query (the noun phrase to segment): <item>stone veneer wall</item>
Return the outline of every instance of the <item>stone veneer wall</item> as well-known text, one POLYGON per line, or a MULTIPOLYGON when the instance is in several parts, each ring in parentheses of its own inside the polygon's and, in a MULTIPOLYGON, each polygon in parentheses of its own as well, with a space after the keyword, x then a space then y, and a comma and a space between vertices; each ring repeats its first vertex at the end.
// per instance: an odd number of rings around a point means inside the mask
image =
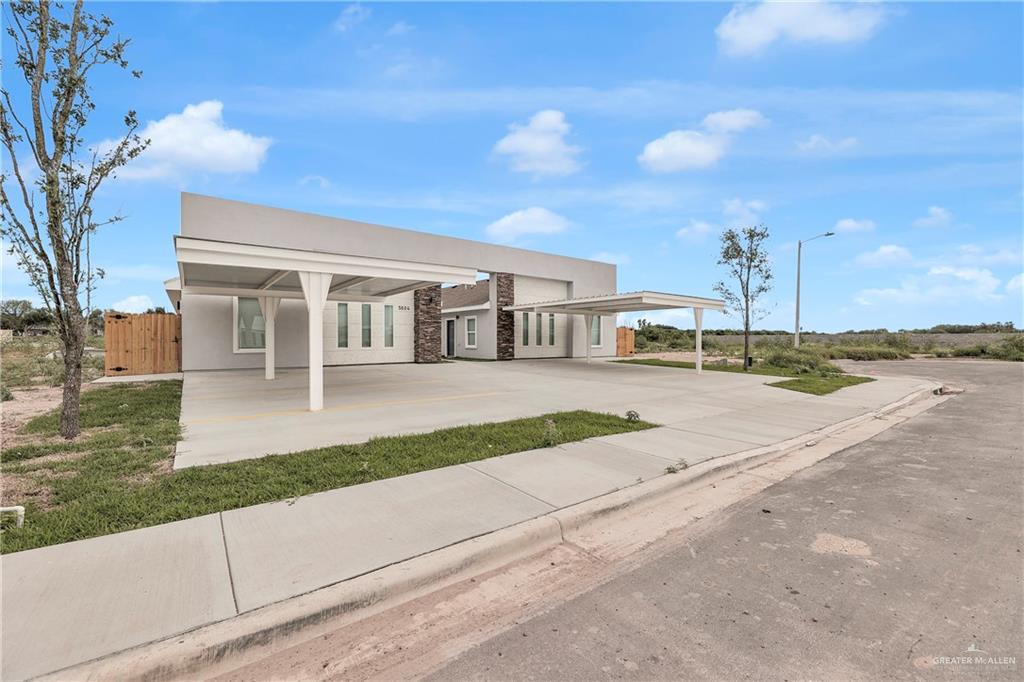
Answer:
POLYGON ((507 306, 514 305, 514 275, 510 273, 495 273, 496 291, 496 356, 498 360, 510 360, 515 358, 515 313, 503 309, 507 306))
POLYGON ((441 306, 441 289, 440 285, 415 290, 414 301, 414 362, 419 363, 436 363, 441 361, 442 353, 441 306))

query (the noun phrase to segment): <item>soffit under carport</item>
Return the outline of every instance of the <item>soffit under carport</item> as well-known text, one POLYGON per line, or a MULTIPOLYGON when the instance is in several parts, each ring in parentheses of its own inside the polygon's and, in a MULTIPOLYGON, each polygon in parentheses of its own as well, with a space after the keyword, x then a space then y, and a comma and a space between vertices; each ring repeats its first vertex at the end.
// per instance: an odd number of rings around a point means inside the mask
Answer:
POLYGON ((505 307, 505 311, 522 311, 585 315, 615 315, 620 313, 639 312, 681 308, 697 308, 724 311, 725 305, 723 300, 701 297, 645 291, 639 291, 568 299, 541 301, 530 303, 522 303, 505 307))
POLYGON ((332 278, 328 298, 334 300, 378 300, 401 293, 441 283, 471 284, 476 281, 476 271, 470 268, 400 260, 298 250, 176 236, 175 243, 182 292, 197 294, 261 296, 284 298, 302 298, 302 290, 298 275, 299 271, 328 273, 332 278))

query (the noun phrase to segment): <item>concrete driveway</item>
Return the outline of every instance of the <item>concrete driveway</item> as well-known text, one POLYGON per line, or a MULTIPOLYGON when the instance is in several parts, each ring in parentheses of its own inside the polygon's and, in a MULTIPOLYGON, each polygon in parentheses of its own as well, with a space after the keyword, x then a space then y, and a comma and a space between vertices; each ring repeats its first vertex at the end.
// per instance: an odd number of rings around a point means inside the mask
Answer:
POLYGON ((331 445, 363 442, 373 437, 424 432, 454 426, 519 418, 566 410, 584 409, 621 414, 635 409, 643 419, 668 426, 689 422, 691 432, 759 444, 779 440, 814 427, 848 418, 908 393, 915 382, 894 378, 849 388, 831 396, 816 397, 763 385, 777 378, 708 371, 698 376, 696 371, 581 360, 521 360, 512 362, 480 362, 460 361, 429 365, 406 364, 332 367, 325 370, 325 409, 319 413, 307 412, 307 373, 305 369, 280 370, 276 381, 265 381, 262 370, 196 371, 185 373, 181 417, 184 433, 175 458, 175 468, 240 460, 331 445), (720 417, 710 433, 698 420, 714 415, 720 417))

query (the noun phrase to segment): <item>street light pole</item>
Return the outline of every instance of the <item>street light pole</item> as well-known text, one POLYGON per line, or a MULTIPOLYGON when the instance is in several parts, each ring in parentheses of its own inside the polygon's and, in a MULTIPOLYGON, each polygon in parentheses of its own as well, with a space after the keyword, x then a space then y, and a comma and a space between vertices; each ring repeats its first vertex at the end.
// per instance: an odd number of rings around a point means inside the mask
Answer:
POLYGON ((796 290, 795 330, 794 339, 794 348, 800 348, 800 293, 801 271, 802 243, 823 237, 827 237, 834 236, 835 232, 828 232, 822 233, 808 239, 798 241, 797 269, 796 290))

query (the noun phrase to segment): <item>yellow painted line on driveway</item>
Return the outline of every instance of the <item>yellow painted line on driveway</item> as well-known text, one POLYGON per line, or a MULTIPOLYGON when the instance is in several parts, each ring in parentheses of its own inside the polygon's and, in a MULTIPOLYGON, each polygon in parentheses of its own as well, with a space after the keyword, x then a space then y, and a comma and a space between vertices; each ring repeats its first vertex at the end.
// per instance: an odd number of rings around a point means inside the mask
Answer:
POLYGON ((425 398, 348 404, 326 407, 319 412, 313 413, 306 409, 296 409, 248 414, 244 414, 194 420, 188 420, 185 426, 236 422, 253 420, 271 417, 310 414, 319 414, 325 412, 348 411, 405 405, 424 404, 439 402, 463 400, 503 395, 507 395, 506 390, 493 392, 466 394, 425 398))

